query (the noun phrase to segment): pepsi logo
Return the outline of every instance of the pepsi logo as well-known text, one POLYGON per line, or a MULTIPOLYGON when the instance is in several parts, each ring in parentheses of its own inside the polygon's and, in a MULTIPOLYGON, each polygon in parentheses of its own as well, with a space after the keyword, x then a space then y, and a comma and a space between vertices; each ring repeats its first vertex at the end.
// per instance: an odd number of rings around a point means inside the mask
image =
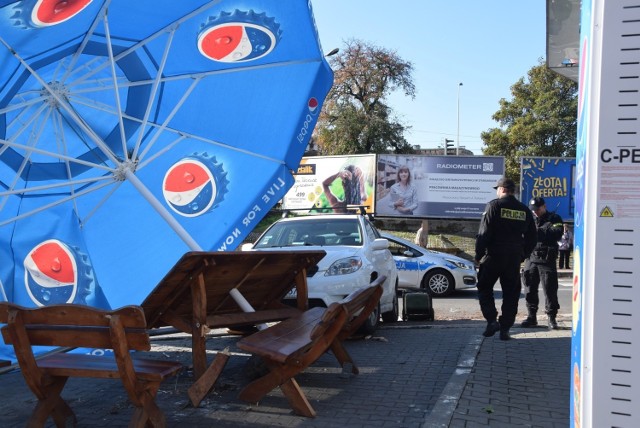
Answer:
POLYGON ((309 99, 308 104, 308 108, 311 114, 316 114, 318 110, 319 104, 318 100, 314 97, 313 97, 309 99))
POLYGON ((37 0, 31 14, 31 18, 34 25, 42 27, 55 25, 66 21, 74 17, 89 5, 94 0, 37 0))
POLYGON ((28 254, 24 260, 25 276, 25 285, 29 296, 34 303, 39 306, 46 306, 55 304, 72 303, 76 295, 78 287, 78 274, 77 265, 74 253, 67 245, 58 240, 47 240, 34 247, 28 254))
POLYGON ((212 172, 205 164, 194 158, 185 158, 172 166, 167 172, 163 181, 163 194, 167 203, 172 210, 181 215, 187 217, 196 217, 205 213, 212 207, 216 199, 217 193, 217 186, 212 172))
POLYGON ((308 112, 309 113, 305 114, 304 120, 296 138, 300 144, 306 144, 307 137, 313 129, 313 124, 319 111, 320 104, 316 97, 311 97, 308 101, 308 112))
POLYGON ((269 54, 273 50, 276 45, 276 35, 268 28, 263 26, 250 23, 238 22, 227 22, 227 23, 216 25, 204 30, 199 34, 198 41, 198 48, 202 55, 209 59, 219 62, 228 63, 242 62, 254 60, 261 58, 269 54))

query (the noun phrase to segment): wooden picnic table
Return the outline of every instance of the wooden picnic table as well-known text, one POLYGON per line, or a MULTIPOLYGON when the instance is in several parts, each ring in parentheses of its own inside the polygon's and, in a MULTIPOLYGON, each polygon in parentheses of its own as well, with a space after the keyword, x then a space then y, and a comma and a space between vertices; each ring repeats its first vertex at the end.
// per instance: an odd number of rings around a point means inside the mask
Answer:
POLYGON ((286 319, 296 315, 308 308, 307 271, 315 266, 326 255, 325 251, 254 251, 250 252, 188 252, 178 261, 142 304, 149 329, 170 326, 192 335, 192 357, 194 374, 196 381, 188 393, 195 407, 212 387, 229 357, 219 353, 211 365, 207 366, 206 351, 206 335, 209 329, 245 325, 254 325, 286 319), (295 287, 297 295, 297 307, 286 306, 281 300, 295 287), (248 312, 231 295, 239 292, 252 308, 252 312, 248 312))

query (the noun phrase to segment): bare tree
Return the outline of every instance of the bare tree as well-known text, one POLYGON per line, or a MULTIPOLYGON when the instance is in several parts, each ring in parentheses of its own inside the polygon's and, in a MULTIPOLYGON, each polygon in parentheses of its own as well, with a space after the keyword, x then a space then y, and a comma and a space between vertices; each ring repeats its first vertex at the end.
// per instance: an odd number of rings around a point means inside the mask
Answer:
POLYGON ((413 150, 404 137, 404 131, 409 128, 402 124, 386 102, 389 95, 396 90, 403 90, 406 96, 415 98, 415 87, 412 79, 413 65, 399 57, 397 53, 359 40, 346 41, 346 46, 338 55, 331 57, 330 62, 335 74, 334 85, 328 96, 316 129, 316 141, 322 154, 387 153, 385 152, 409 153, 413 150))

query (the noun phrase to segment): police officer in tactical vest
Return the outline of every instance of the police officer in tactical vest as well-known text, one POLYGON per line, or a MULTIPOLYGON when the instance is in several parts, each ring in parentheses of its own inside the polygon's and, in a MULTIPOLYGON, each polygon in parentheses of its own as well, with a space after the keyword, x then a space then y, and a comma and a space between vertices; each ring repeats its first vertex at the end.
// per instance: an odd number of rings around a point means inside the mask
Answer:
POLYGON ((525 262, 522 278, 525 288, 525 294, 528 316, 520 325, 525 328, 534 327, 538 325, 536 316, 539 304, 538 287, 541 282, 545 297, 545 311, 548 316, 548 329, 558 329, 556 317, 559 308, 558 295, 558 279, 556 262, 558 254, 558 243, 563 233, 563 221, 560 216, 547 210, 543 197, 537 197, 530 200, 530 207, 534 214, 537 231, 537 243, 531 255, 525 262))
POLYGON ((475 259, 479 265, 477 286, 480 306, 487 325, 483 335, 488 338, 500 330, 500 340, 507 340, 511 338, 509 331, 515 321, 521 289, 520 274, 520 263, 527 258, 536 244, 536 230, 532 213, 527 206, 518 201, 514 196, 515 184, 511 179, 501 178, 494 187, 498 198, 488 202, 482 217, 478 234, 476 238, 475 259), (493 288, 499 278, 503 294, 502 313, 499 319, 495 304, 493 288))

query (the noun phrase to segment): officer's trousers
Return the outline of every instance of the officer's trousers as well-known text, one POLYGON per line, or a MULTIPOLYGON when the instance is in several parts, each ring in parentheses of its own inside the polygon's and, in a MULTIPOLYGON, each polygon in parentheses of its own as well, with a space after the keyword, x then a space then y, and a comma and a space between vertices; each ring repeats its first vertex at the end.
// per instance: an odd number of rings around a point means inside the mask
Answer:
POLYGON ((558 295, 558 279, 556 267, 556 259, 544 262, 533 262, 529 259, 525 261, 523 273, 523 283, 525 287, 525 297, 528 310, 534 313, 538 311, 539 303, 539 297, 538 292, 539 284, 541 284, 545 295, 545 314, 552 316, 556 316, 559 308, 558 295))
POLYGON ((493 288, 499 278, 502 290, 502 300, 501 315, 499 319, 501 327, 505 329, 509 328, 514 324, 521 290, 520 271, 521 256, 519 251, 514 251, 509 253, 487 255, 481 261, 478 276, 478 281, 477 285, 479 301, 481 310, 485 319, 489 322, 496 321, 498 313, 496 309, 493 288))

